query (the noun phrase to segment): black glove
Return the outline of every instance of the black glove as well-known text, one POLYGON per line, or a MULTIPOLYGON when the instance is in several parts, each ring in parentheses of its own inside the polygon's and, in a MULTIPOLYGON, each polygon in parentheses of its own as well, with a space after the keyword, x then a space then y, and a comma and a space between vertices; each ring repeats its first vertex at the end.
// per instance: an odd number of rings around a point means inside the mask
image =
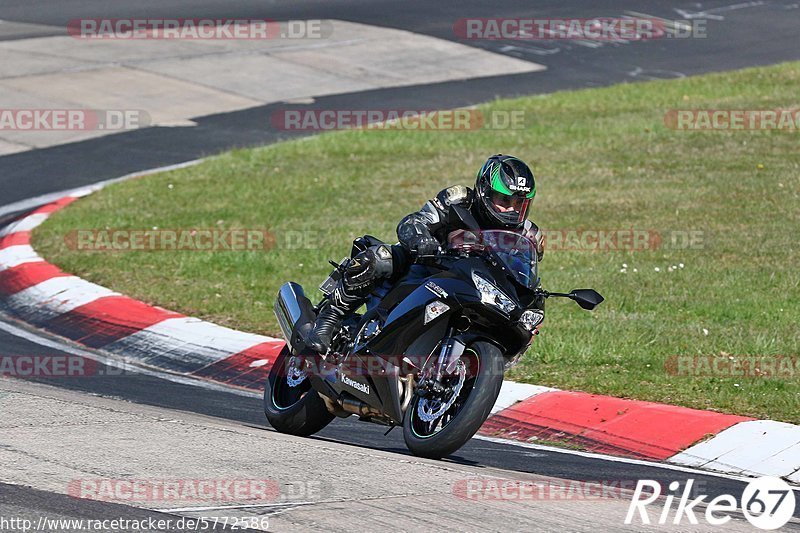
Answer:
POLYGON ((439 252, 440 244, 436 239, 429 235, 417 235, 409 243, 410 249, 418 256, 426 256, 433 255, 439 252))

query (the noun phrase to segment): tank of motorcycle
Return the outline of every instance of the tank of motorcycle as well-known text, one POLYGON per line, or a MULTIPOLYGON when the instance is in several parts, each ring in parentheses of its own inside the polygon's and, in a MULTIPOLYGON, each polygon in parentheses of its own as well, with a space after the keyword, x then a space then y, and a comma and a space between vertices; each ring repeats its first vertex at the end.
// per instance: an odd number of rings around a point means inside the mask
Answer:
MULTIPOLYGON (((357 347, 356 352, 368 351, 373 354, 390 357, 401 355, 418 357, 430 354, 446 334, 449 325, 457 318, 466 317, 469 329, 473 334, 490 336, 493 341, 504 347, 507 354, 516 354, 530 344, 531 334, 519 325, 518 316, 525 307, 516 291, 504 277, 502 269, 493 267, 480 258, 463 258, 454 263, 450 269, 415 282, 413 288, 400 283, 383 299, 390 302, 395 291, 406 295, 391 309, 381 327, 380 333, 364 345, 357 347), (483 302, 480 293, 472 282, 472 271, 478 271, 519 304, 516 310, 509 315, 483 302), (426 307, 439 301, 449 308, 446 312, 426 322, 426 307)), ((463 320, 458 319, 459 325, 465 325, 463 320)), ((370 318, 366 315, 363 324, 370 318)))

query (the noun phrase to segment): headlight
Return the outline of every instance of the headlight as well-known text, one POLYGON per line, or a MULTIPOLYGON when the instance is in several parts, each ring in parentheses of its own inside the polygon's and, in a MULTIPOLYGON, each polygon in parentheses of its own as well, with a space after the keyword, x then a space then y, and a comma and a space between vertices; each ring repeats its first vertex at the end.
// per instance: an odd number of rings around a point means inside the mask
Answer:
POLYGON ((507 314, 511 313, 516 306, 512 299, 500 290, 494 285, 478 274, 473 271, 472 276, 474 284, 481 294, 481 302, 493 305, 507 314))
POLYGON ((537 310, 525 310, 520 317, 520 321, 523 325, 528 331, 532 332, 542 323, 544 319, 544 315, 541 311, 537 310))

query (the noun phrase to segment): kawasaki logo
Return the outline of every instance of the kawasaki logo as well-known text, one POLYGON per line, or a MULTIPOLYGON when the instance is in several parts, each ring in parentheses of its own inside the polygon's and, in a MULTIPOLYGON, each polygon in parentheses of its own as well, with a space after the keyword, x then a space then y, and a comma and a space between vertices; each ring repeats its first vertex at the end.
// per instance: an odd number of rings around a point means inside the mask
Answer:
POLYGON ((352 379, 345 375, 340 378, 342 383, 360 391, 365 394, 370 394, 370 387, 367 385, 356 381, 352 379))

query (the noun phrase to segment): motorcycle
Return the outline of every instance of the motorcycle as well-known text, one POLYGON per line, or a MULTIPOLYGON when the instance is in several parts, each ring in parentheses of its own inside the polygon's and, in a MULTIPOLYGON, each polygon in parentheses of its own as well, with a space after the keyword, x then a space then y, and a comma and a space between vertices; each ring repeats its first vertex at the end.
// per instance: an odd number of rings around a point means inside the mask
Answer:
POLYGON ((402 426, 405 443, 414 455, 441 459, 462 447, 487 419, 498 396, 507 369, 516 364, 529 347, 544 318, 540 302, 549 297, 565 297, 592 311, 604 298, 593 289, 577 289, 567 293, 546 292, 540 285, 535 244, 523 234, 502 230, 481 230, 469 211, 454 205, 450 212, 450 227, 462 228, 450 233, 445 249, 433 256, 418 259, 407 277, 374 290, 364 313, 347 317, 333 339, 330 351, 323 356, 306 347, 305 340, 319 312, 349 262, 360 249, 380 241, 368 236, 357 239, 352 255, 339 263, 321 288, 325 298, 315 307, 298 284, 289 281, 281 287, 274 308, 286 345, 273 365, 264 388, 264 411, 271 425, 280 432, 309 437, 326 426, 336 417, 358 416, 360 420, 393 427, 402 426))

